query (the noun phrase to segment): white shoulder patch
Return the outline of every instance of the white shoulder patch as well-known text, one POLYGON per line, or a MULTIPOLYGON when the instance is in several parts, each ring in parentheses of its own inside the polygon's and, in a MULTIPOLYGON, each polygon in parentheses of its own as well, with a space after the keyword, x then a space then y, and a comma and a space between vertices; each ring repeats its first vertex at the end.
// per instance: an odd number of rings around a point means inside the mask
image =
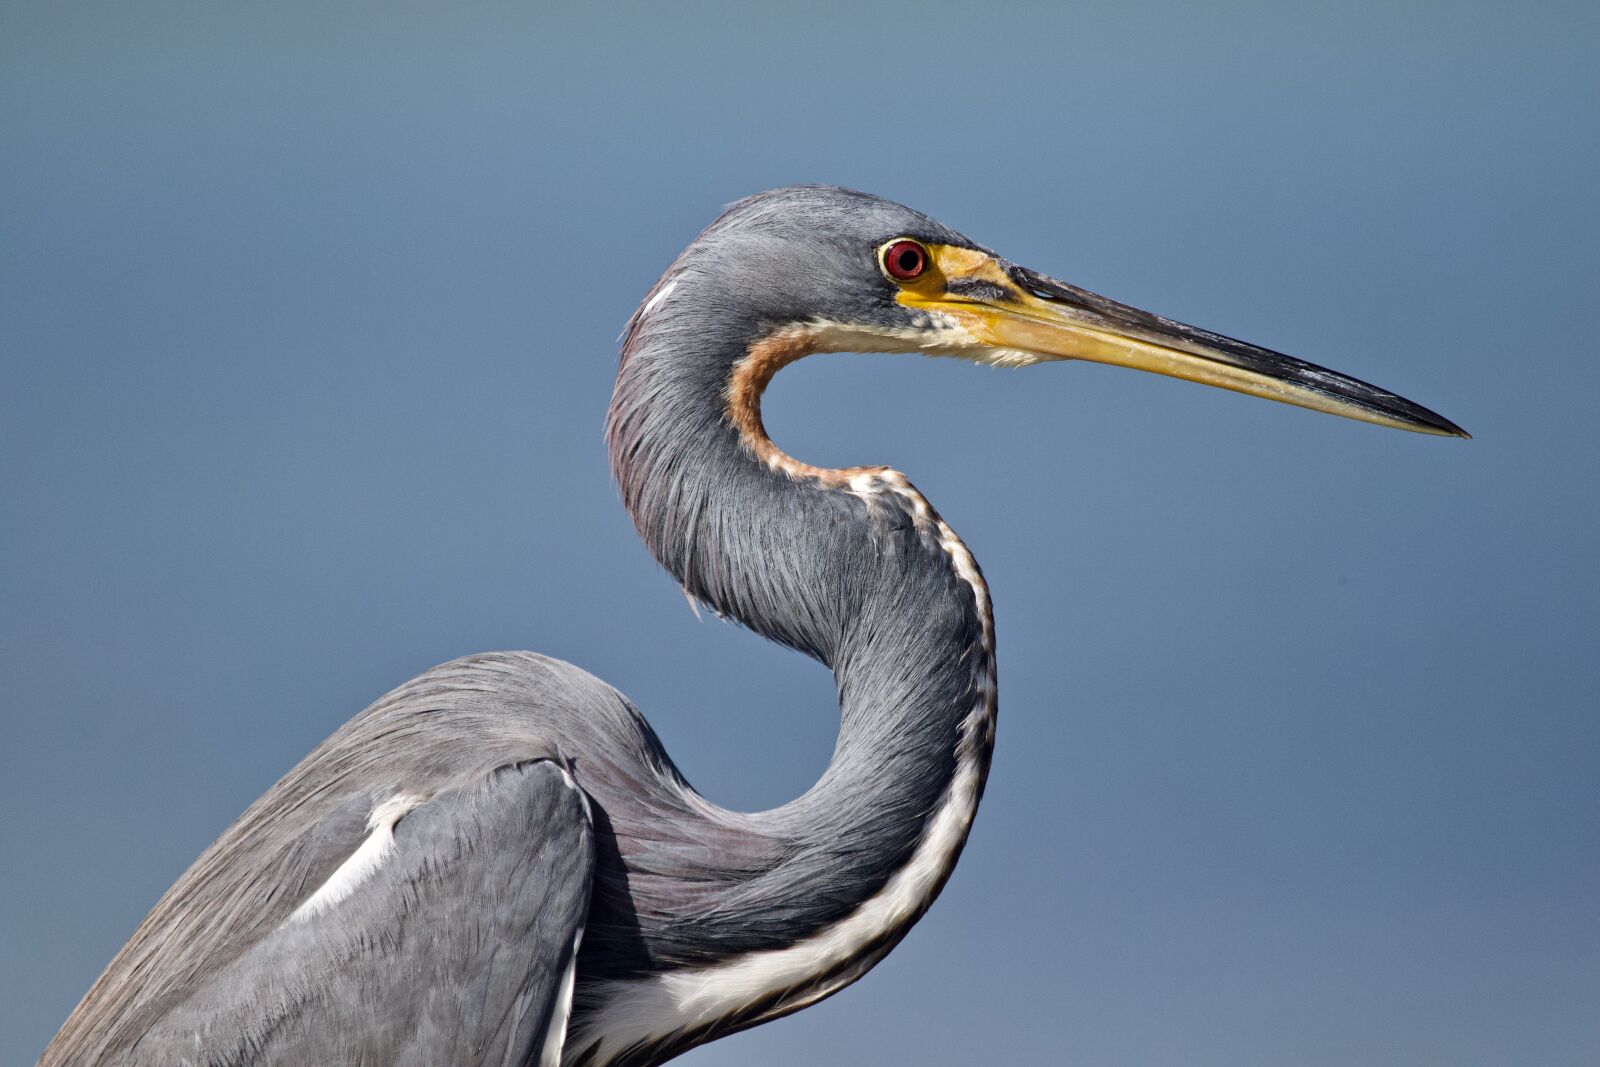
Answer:
POLYGON ((379 868, 394 848, 393 828, 402 817, 425 801, 424 797, 408 794, 401 794, 380 803, 373 810, 368 820, 369 835, 315 892, 297 907, 286 921, 294 922, 307 920, 333 907, 348 897, 379 868))

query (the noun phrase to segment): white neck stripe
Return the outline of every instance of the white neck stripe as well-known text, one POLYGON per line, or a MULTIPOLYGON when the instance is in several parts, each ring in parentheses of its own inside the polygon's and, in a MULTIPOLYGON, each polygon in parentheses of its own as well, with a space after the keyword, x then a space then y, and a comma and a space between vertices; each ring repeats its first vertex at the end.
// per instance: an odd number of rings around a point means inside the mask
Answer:
POLYGON ((576 1062, 593 1051, 591 1063, 599 1067, 632 1049, 665 1041, 678 1034, 710 1027, 755 1003, 775 996, 784 998, 760 1017, 741 1021, 741 1026, 789 1014, 838 991, 861 977, 888 951, 880 947, 887 937, 915 922, 938 894, 963 848, 977 808, 987 752, 992 744, 997 704, 992 613, 987 588, 967 547, 898 471, 866 471, 852 479, 849 489, 861 495, 890 490, 910 502, 918 525, 926 524, 950 559, 958 577, 972 589, 982 628, 983 677, 978 701, 961 724, 955 773, 910 859, 873 895, 848 916, 789 947, 745 954, 724 962, 636 979, 607 981, 589 994, 593 1004, 568 1040, 564 1061, 576 1062))

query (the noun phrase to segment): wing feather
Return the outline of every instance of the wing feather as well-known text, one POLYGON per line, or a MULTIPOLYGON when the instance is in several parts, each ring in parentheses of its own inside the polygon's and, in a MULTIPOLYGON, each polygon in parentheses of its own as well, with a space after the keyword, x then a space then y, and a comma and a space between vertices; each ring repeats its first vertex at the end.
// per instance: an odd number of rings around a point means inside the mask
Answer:
POLYGON ((517 1065, 538 1063, 552 1046, 559 1055, 571 998, 571 974, 589 903, 594 860, 592 833, 584 796, 566 772, 550 760, 511 765, 418 802, 389 806, 376 823, 355 820, 342 808, 331 816, 348 860, 327 875, 336 880, 354 863, 363 866, 323 907, 294 912, 150 1028, 118 1063, 273 1066, 311 1064, 383 1064, 401 1067, 517 1065))

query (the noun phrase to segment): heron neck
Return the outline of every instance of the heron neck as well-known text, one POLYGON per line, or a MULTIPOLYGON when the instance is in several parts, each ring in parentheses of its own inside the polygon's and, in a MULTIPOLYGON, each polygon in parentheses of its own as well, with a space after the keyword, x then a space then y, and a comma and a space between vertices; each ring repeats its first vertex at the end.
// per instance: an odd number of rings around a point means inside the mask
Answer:
POLYGON ((704 857, 727 871, 726 894, 694 919, 727 925, 727 939, 713 942, 752 951, 786 945, 839 922, 883 894, 891 879, 922 862, 927 867, 904 909, 885 919, 880 956, 938 893, 961 848, 989 766, 995 710, 992 623, 983 579, 965 546, 904 477, 883 467, 831 472, 805 466, 780 453, 759 427, 759 392, 776 368, 811 350, 803 329, 730 331, 721 337, 684 338, 644 322, 629 337, 608 424, 613 466, 636 526, 652 552, 693 597, 771 639, 808 653, 830 667, 837 681, 842 724, 833 758, 816 786, 784 807, 749 815, 716 811, 711 821, 739 832, 717 845, 730 855, 704 857))

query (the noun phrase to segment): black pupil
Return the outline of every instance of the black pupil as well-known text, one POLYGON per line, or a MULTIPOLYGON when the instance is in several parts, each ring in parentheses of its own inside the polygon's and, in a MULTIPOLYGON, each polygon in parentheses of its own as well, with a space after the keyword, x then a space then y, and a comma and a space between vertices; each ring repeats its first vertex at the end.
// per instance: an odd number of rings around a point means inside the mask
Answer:
POLYGON ((910 274, 916 271, 920 265, 921 255, 915 248, 904 248, 897 258, 897 266, 902 273, 910 274))

